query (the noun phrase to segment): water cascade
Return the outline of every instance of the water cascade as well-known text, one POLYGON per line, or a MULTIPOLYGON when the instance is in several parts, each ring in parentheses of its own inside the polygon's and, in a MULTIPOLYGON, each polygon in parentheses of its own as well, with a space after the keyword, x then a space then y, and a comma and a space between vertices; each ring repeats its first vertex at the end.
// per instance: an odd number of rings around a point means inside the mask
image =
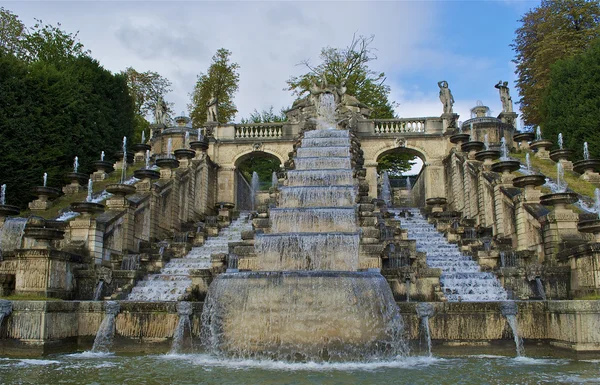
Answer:
POLYGON ((540 277, 536 277, 535 280, 536 284, 536 288, 538 292, 538 295, 543 299, 541 300, 546 300, 546 296, 542 281, 540 277))
POLYGON ((253 172, 252 174, 251 183, 251 191, 252 209, 255 210, 258 206, 258 193, 260 189, 260 181, 257 172, 253 172))
POLYGON ((47 178, 48 176, 46 172, 43 175, 43 187, 47 187, 47 178))
POLYGON ((359 271, 359 235, 356 212, 357 185, 352 175, 349 131, 337 129, 335 122, 335 105, 331 94, 322 94, 317 129, 305 132, 295 159, 295 170, 289 170, 287 185, 280 186, 279 206, 270 210, 271 230, 255 236, 256 271, 223 273, 214 279, 209 289, 202 314, 201 338, 209 351, 236 357, 260 357, 291 360, 374 360, 406 353, 406 346, 402 340, 403 322, 388 284, 378 271, 359 271))
POLYGON ((97 332, 92 349, 92 353, 108 353, 112 345, 115 329, 115 319, 120 310, 120 306, 118 302, 114 301, 108 301, 104 303, 105 305, 105 316, 97 332))
POLYGON ((125 183, 124 182, 126 178, 127 166, 127 138, 123 136, 123 143, 122 147, 123 155, 123 165, 121 177, 121 183, 125 183))
POLYGON ((6 184, 2 184, 0 187, 0 205, 5 205, 6 203, 6 184))
POLYGON ((599 215, 598 216, 600 220, 600 189, 598 188, 597 187, 594 191, 595 200, 594 201, 594 208, 595 212, 599 215))
POLYGON ((411 181, 409 176, 407 176, 406 179, 406 186, 407 190, 412 190, 412 186, 411 181))
POLYGON ((588 143, 589 142, 584 142, 583 147, 583 152, 584 160, 589 160, 590 158, 588 143))
POLYGON ((428 351, 428 356, 432 357, 432 347, 430 331, 429 324, 429 318, 434 315, 434 309, 432 304, 423 302, 417 304, 416 309, 417 314, 421 321, 421 325, 426 338, 427 345, 428 351))
POLYGON ((78 159, 77 155, 76 157, 75 155, 73 167, 74 171, 74 173, 77 173, 78 171, 79 164, 78 159))
POLYGON ((519 335, 518 331, 518 327, 516 317, 518 311, 516 303, 512 301, 505 301, 500 304, 501 311, 502 315, 506 318, 512 331, 513 336, 516 348, 516 353, 517 357, 521 357, 524 353, 523 341, 519 335))
POLYGON ((442 272, 440 279, 445 296, 449 302, 465 301, 507 301, 507 294, 494 274, 489 272, 482 272, 479 265, 470 256, 462 254, 456 244, 451 244, 436 229, 434 225, 428 223, 419 210, 410 208, 389 210, 389 212, 397 214, 404 209, 412 215, 399 218, 403 228, 407 228, 409 239, 415 239, 417 251, 422 251, 427 253, 426 261, 428 266, 434 268, 441 268, 442 272))
POLYGON ((500 160, 503 161, 509 160, 508 153, 508 148, 506 142, 506 140, 503 136, 501 139, 501 155, 500 160))
POLYGON ((382 176, 381 191, 381 199, 387 204, 385 205, 391 206, 392 204, 391 187, 388 174, 387 171, 384 171, 382 176))
POLYGON ((186 332, 188 332, 190 339, 190 348, 192 347, 191 344, 192 335, 191 324, 191 320, 190 318, 193 312, 193 310, 190 302, 181 301, 177 303, 177 310, 179 317, 178 323, 173 335, 173 340, 171 349, 169 354, 179 354, 183 351, 185 339, 186 332))
POLYGON ((563 137, 562 133, 559 133, 558 136, 558 145, 560 150, 564 149, 563 148, 563 137))
POLYGON ((1 329, 4 318, 8 317, 11 314, 12 310, 12 302, 7 300, 4 300, 0 299, 0 331, 1 329))
POLYGON ((99 301, 102 293, 104 282, 104 280, 100 279, 98 282, 94 291, 93 300, 95 301, 99 301))

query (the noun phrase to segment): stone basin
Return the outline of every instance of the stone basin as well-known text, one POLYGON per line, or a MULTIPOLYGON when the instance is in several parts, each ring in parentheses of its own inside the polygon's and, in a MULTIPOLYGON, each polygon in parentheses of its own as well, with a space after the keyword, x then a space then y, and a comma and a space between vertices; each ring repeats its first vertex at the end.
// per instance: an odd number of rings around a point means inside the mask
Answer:
POLYGON ((38 240, 61 240, 64 236, 64 231, 55 228, 43 227, 27 227, 24 231, 25 236, 31 238, 38 240))
POLYGON ((459 133, 453 135, 449 138, 451 143, 455 144, 462 143, 466 143, 470 139, 470 135, 465 133, 459 133))
POLYGON ((600 234, 600 219, 594 219, 590 220, 585 220, 578 222, 577 227, 579 232, 587 233, 600 234))
POLYGON ((190 159, 194 158, 196 153, 194 150, 188 149, 178 149, 173 152, 175 156, 178 160, 183 159, 190 159))
POLYGON ((166 168, 171 169, 180 167, 179 166, 179 162, 176 158, 172 157, 160 157, 162 158, 157 158, 155 161, 156 165, 160 167, 161 168, 166 168))
POLYGON ((594 159, 590 159, 588 160, 584 160, 578 161, 573 164, 573 170, 578 173, 582 174, 587 171, 596 172, 600 169, 600 160, 594 159))
POLYGON ((494 163, 491 167, 492 171, 502 173, 508 173, 516 171, 520 169, 521 165, 519 161, 509 160, 505 161, 501 161, 494 163))
MULTIPOLYGON (((137 143, 132 146, 133 151, 137 153, 137 152, 141 152, 145 153, 147 151, 151 150, 151 146, 147 144, 141 143, 137 143)), ((121 154, 121 160, 122 158, 122 152, 121 154)))
POLYGON ((216 209, 233 209, 235 206, 235 204, 230 202, 219 202, 215 204, 216 209))
POLYGON ((17 215, 21 212, 20 211, 19 207, 11 205, 9 205, 3 204, 5 205, 0 205, 0 217, 13 216, 17 215))
POLYGON ((540 140, 532 141, 530 144, 530 148, 533 150, 544 149, 546 150, 553 146, 553 142, 549 140, 542 139, 540 140))
POLYGON ((561 160, 569 160, 573 153, 573 151, 566 149, 558 149, 550 152, 550 158, 555 162, 557 162, 561 160))
POLYGON ((113 170, 113 164, 110 162, 101 160, 97 160, 92 163, 95 168, 99 171, 109 172, 113 170))
POLYGON ((88 181, 89 177, 89 175, 82 173, 71 172, 66 174, 66 178, 70 181, 76 181, 81 185, 86 185, 88 181))
POLYGON ((546 180, 546 176, 539 174, 530 175, 520 176, 513 179, 513 183, 514 187, 521 188, 525 187, 530 186, 536 187, 545 184, 546 180))
POLYGON ((190 142, 190 147, 195 150, 205 151, 208 149, 209 145, 208 141, 206 140, 202 140, 204 141, 194 141, 190 142))
POLYGON ((84 214, 91 214, 100 213, 104 211, 105 207, 104 205, 98 203, 88 202, 73 202, 70 206, 72 211, 84 214))
MULTIPOLYGON (((127 163, 133 163, 134 161, 134 154, 130 152, 127 152, 127 163)), ((122 161, 123 159, 123 151, 119 151, 115 153, 115 157, 118 161, 122 161)))
POLYGON ((535 134, 532 132, 523 132, 521 133, 515 133, 513 136, 513 140, 517 142, 524 142, 522 141, 531 142, 535 138, 535 134))
POLYGON ((540 198, 540 203, 545 206, 551 206, 564 207, 565 205, 574 203, 578 201, 578 195, 575 193, 563 192, 561 193, 555 193, 542 195, 540 198))
POLYGON ((124 196, 135 193, 137 191, 136 190, 135 186, 119 183, 115 183, 117 184, 111 184, 106 187, 106 191, 112 194, 119 196, 124 196))
POLYGON ((140 179, 150 179, 154 180, 160 178, 160 172, 156 171, 157 170, 145 169, 139 169, 134 171, 134 177, 140 179))
POLYGON ((499 158, 501 154, 500 151, 494 150, 483 150, 475 153, 475 156, 476 160, 485 162, 486 160, 490 161, 499 158))
POLYGON ((461 148, 463 152, 480 151, 484 149, 485 148, 485 144, 483 142, 479 141, 468 141, 470 142, 463 143, 461 147, 461 148))
POLYGON ((430 206, 440 205, 444 205, 448 203, 447 202, 446 198, 440 197, 435 197, 437 198, 432 198, 426 199, 426 204, 430 206))
POLYGON ((34 194, 40 197, 43 196, 50 197, 48 198, 53 199, 57 197, 61 194, 60 190, 59 190, 55 188, 43 186, 37 186, 32 188, 32 190, 34 194))

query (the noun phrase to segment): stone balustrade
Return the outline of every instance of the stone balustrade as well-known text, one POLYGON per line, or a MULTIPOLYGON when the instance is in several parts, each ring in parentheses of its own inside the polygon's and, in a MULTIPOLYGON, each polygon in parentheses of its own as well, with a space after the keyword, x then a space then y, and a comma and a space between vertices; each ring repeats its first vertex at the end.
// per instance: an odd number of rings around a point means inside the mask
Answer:
POLYGON ((281 138, 283 135, 283 123, 255 123, 253 124, 237 124, 233 127, 235 127, 234 135, 236 139, 246 139, 265 138, 269 139, 276 138, 281 138))
POLYGON ((373 119, 373 132, 377 134, 406 133, 426 133, 426 122, 427 118, 403 118, 399 119, 373 119))

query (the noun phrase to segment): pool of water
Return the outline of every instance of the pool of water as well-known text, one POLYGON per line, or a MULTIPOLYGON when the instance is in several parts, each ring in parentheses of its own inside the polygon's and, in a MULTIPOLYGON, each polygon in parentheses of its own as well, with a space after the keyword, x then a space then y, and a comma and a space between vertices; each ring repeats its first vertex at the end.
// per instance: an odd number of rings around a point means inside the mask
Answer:
POLYGON ((166 354, 136 355, 94 354, 84 353, 48 355, 40 359, 0 358, 0 383, 5 384, 233 384, 552 384, 600 384, 600 359, 590 359, 553 355, 533 357, 514 357, 502 355, 480 354, 468 354, 437 356, 416 356, 372 363, 295 363, 276 361, 238 360, 221 358, 206 354, 170 355, 166 354))

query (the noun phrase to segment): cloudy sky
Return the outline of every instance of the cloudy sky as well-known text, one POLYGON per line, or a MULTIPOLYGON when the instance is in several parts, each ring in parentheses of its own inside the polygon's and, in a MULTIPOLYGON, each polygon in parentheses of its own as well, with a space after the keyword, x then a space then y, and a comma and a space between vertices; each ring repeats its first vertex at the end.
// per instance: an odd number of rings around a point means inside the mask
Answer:
MULTIPOLYGON (((265 2, 245 1, 241 2, 101 1, 36 2, 20 0, 15 2, 1 1, 0 5, 17 14, 26 25, 32 25, 35 17, 53 25, 59 21, 67 32, 79 32, 80 41, 105 68, 117 72, 131 66, 140 71, 154 70, 172 81, 174 90, 168 96, 178 113, 185 110, 198 73, 206 71, 216 50, 222 47, 232 50, 232 59, 240 65, 240 89, 234 100, 239 110, 236 121, 247 116, 255 109, 261 110, 273 105, 276 110, 291 105, 293 98, 290 92, 284 90, 288 78, 306 71, 298 63, 306 58, 317 64, 321 47, 344 47, 351 41, 353 33, 376 36, 372 46, 377 49, 378 60, 372 63, 372 68, 386 73, 392 99, 400 104, 396 112, 401 117, 439 116, 443 109, 438 97, 438 81, 447 80, 456 100, 455 109, 464 121, 470 117, 469 110, 480 100, 491 108, 494 115, 500 112, 501 106, 495 84, 500 80, 507 80, 514 84, 513 52, 510 45, 522 14, 540 2, 523 0, 487 1, 308 2, 280 1, 265 2)), ((512 87, 513 100, 519 99, 512 87)))

